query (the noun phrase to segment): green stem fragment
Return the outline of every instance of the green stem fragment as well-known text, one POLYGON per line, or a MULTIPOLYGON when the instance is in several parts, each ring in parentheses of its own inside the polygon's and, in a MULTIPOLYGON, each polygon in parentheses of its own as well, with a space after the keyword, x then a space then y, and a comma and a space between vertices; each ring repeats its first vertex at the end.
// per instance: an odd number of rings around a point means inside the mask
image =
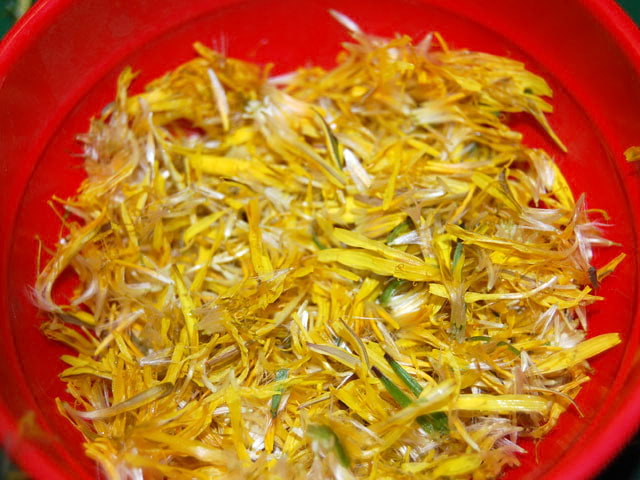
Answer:
POLYGON ((386 287, 383 291, 378 298, 379 303, 384 306, 388 304, 391 298, 397 291, 406 281, 401 279, 394 278, 386 287))
MULTIPOLYGON (((426 433, 439 433, 444 434, 448 433, 448 416, 443 412, 434 412, 434 413, 421 416, 416 419, 426 433)), ((390 365, 394 372, 400 378, 416 397, 419 397, 423 390, 422 386, 396 361, 388 354, 385 354, 385 359, 390 365)))
MULTIPOLYGON (((272 418, 275 418, 277 415, 281 401, 283 388, 281 386, 279 389, 279 393, 273 395, 271 402, 271 412, 272 418)), ((281 382, 287 379, 288 375, 288 369, 279 369, 276 373, 275 378, 275 382, 281 382)))
MULTIPOLYGON (((445 413, 441 412, 435 412, 431 414, 422 415, 416 418, 417 422, 426 434, 440 433, 448 434, 448 419, 445 413)), ((403 408, 408 406, 414 402, 396 385, 377 368, 373 366, 372 371, 395 401, 403 408)))
POLYGON ((504 341, 501 341, 497 343, 497 346, 505 346, 515 355, 520 357, 521 351, 512 345, 504 341))
POLYGON ((317 247, 321 250, 324 250, 328 248, 319 240, 318 236, 314 233, 312 235, 312 240, 317 247))
POLYGON ((482 341, 486 342, 491 341, 491 337, 487 336, 473 336, 467 338, 467 341, 482 341))
POLYGON ((424 423, 421 423, 421 427, 429 434, 438 433, 444 435, 449 434, 449 422, 446 413, 442 412, 435 412, 430 414, 418 417, 418 421, 424 423))
POLYGON ((406 219, 395 227, 393 229, 388 235, 385 241, 386 245, 390 243, 401 235, 407 232, 410 228, 410 220, 406 219))
POLYGON ((336 433, 328 426, 324 425, 310 425, 307 430, 307 434, 314 440, 318 442, 322 448, 334 451, 341 465, 346 468, 349 468, 351 461, 347 452, 336 433))
POLYGON ((398 377, 400 378, 415 396, 418 397, 421 393, 423 389, 421 385, 396 361, 388 354, 386 352, 384 357, 398 377))
POLYGON ((374 365, 371 369, 374 374, 381 382, 385 388, 395 401, 403 408, 410 405, 412 401, 404 392, 387 377, 376 367, 374 365))
POLYGON ((463 245, 462 241, 458 240, 455 248, 452 260, 452 271, 456 271, 459 262, 462 256, 463 252, 463 245))

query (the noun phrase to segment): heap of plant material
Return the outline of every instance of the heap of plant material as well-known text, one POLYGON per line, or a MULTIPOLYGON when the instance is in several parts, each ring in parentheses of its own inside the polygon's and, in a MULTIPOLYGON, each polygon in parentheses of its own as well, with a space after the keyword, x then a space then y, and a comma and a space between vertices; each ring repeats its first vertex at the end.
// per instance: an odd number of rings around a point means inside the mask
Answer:
POLYGON ((576 201, 557 166, 545 151, 524 146, 521 135, 505 123, 512 112, 530 113, 561 147, 544 116, 553 109, 543 98, 552 93, 545 81, 511 59, 463 50, 450 50, 437 33, 415 44, 407 35, 385 40, 362 32, 351 20, 336 14, 353 35, 332 71, 314 67, 271 78, 269 69, 227 57, 196 44, 197 57, 148 85, 142 94, 127 93, 134 75, 128 68, 120 75, 116 98, 83 136, 87 177, 74 198, 61 201, 67 232, 38 279, 33 293, 39 307, 51 314, 43 331, 78 352, 62 358, 70 366, 61 374, 74 403, 59 401, 60 409, 84 435, 86 452, 113 478, 272 479, 494 477, 507 465, 517 464, 518 437, 540 437, 549 431, 588 379, 587 359, 619 343, 616 333, 586 339, 586 306, 599 299, 592 291, 623 257, 597 268, 592 265, 592 246, 609 244, 587 216, 582 196, 576 201), (80 283, 70 300, 54 302, 54 284, 66 268, 75 270, 80 283))

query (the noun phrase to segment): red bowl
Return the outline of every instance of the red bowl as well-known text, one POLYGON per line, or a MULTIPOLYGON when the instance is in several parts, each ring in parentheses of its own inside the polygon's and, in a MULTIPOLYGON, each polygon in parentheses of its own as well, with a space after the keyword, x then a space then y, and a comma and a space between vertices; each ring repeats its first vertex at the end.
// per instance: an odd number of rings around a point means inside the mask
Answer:
MULTIPOLYGON (((190 45, 197 40, 225 50, 228 54, 263 63, 275 61, 279 72, 312 62, 330 66, 347 34, 326 12, 333 7, 352 17, 369 32, 385 35, 404 32, 420 39, 427 31, 439 30, 453 47, 466 47, 521 59, 531 70, 546 77, 556 93, 550 122, 571 150, 567 155, 554 150, 540 130, 525 122, 516 126, 525 133, 525 142, 551 149, 575 192, 586 192, 590 207, 605 208, 611 215, 608 237, 621 243, 627 259, 600 290, 607 299, 590 310, 590 335, 617 330, 623 338, 623 344, 593 360, 594 376, 577 398, 585 418, 570 410, 561 419, 556 430, 538 444, 526 443, 529 454, 521 456, 522 467, 509 471, 505 478, 548 479, 585 478, 601 470, 636 430, 640 419, 639 329, 638 294, 639 281, 640 166, 624 162, 623 150, 640 142, 640 32, 612 0, 490 0, 402 0, 308 0, 304 3, 288 0, 41 0, 15 27, 0 46, 0 203, 5 215, 0 227, 0 439, 12 457, 35 478, 50 479, 90 478, 98 475, 96 467, 83 456, 80 436, 56 411, 53 398, 64 395, 64 386, 57 376, 64 366, 58 358, 66 349, 45 339, 37 327, 41 319, 28 300, 28 288, 36 278, 37 234, 48 245, 54 245, 60 225, 46 203, 52 194, 71 195, 83 177, 75 134, 88 128, 88 120, 113 98, 116 76, 126 64, 142 72, 136 87, 194 56, 190 45)), ((604 262, 620 251, 600 251, 596 262, 604 262)))

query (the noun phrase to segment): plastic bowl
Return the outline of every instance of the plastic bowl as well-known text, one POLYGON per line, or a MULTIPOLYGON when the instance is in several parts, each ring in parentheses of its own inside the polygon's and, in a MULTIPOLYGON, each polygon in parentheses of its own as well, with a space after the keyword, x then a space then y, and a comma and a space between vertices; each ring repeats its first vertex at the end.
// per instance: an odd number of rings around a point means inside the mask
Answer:
MULTIPOLYGON (((116 75, 127 64, 142 72, 136 87, 193 56, 191 44, 197 40, 226 50, 228 54, 263 63, 274 61, 281 72, 309 62, 331 65, 347 33, 326 12, 333 7, 350 16, 369 32, 385 35, 404 32, 416 38, 438 29, 454 47, 466 47, 521 59, 529 68, 547 78, 556 93, 551 123, 570 148, 568 156, 554 150, 540 130, 527 121, 517 121, 527 143, 551 148, 575 192, 586 192, 589 205, 606 209, 612 216, 607 236, 621 243, 629 257, 599 291, 608 298, 590 310, 590 334, 619 331, 625 343, 593 360, 594 376, 577 398, 585 418, 570 410, 563 415, 556 430, 538 444, 524 443, 530 453, 521 456, 522 467, 508 471, 505 478, 550 479, 585 478, 598 472, 638 427, 640 416, 640 396, 638 287, 639 283, 640 167, 623 161, 623 150, 640 142, 640 32, 612 0, 493 0, 485 3, 474 0, 377 0, 373 1, 287 0, 41 0, 5 39, 0 49, 0 200, 4 217, 0 225, 0 430, 2 443, 17 463, 34 477, 48 480, 97 477, 97 468, 83 456, 80 435, 55 411, 54 398, 65 394, 58 376, 65 347, 47 341, 37 328, 41 319, 28 300, 28 287, 36 277, 37 235, 52 246, 61 227, 46 202, 52 194, 70 195, 83 177, 75 134, 88 128, 88 120, 113 98, 116 75)), ((603 262, 619 251, 600 251, 596 262, 603 262)))

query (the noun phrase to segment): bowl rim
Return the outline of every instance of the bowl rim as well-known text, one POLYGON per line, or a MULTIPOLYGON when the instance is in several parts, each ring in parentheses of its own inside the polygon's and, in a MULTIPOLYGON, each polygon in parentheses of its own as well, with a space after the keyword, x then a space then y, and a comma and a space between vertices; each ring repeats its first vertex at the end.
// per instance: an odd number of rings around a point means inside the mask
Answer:
MULTIPOLYGON (((627 396, 590 444, 589 450, 583 450, 570 465, 553 464, 548 472, 552 478, 585 478, 592 477, 603 469, 618 453, 640 427, 640 402, 633 400, 640 397, 640 377, 629 377, 627 396)), ((18 20, 0 42, 0 87, 14 63, 56 19, 78 0, 42 0, 31 7, 23 17, 18 20)), ((631 65, 640 77, 640 29, 615 0, 577 0, 613 37, 631 65)), ((10 449, 9 454, 22 469, 37 478, 58 479, 66 478, 60 471, 55 463, 36 441, 22 438, 19 448, 10 449)), ((0 399, 0 444, 7 448, 11 439, 18 438, 20 428, 18 420, 12 416, 7 406, 0 399)), ((0 267, 6 267, 9 239, 2 236, 0 240, 0 267)), ((4 296, 0 296, 0 307, 3 313, 8 311, 4 296)), ((13 217, 5 232, 12 231, 13 217)), ((14 350, 7 353, 13 358, 18 358, 14 350)), ((0 284, 7 281, 2 277, 0 284)))

